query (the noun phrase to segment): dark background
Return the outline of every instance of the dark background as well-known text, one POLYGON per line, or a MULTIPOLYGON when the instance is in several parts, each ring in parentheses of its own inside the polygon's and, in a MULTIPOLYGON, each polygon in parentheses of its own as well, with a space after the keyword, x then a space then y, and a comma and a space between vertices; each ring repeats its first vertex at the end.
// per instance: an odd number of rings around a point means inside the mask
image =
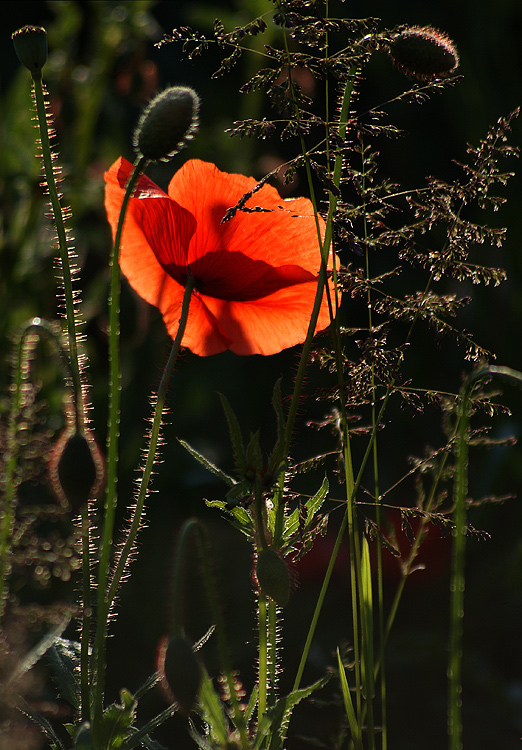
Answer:
MULTIPOLYGON (((294 155, 295 144, 231 139, 222 132, 238 119, 263 114, 263 98, 238 95, 238 87, 253 72, 256 58, 247 54, 227 77, 210 79, 222 56, 214 49, 191 62, 181 55, 179 45, 153 46, 175 26, 189 25, 208 33, 214 17, 220 17, 229 29, 272 7, 265 0, 209 3, 179 2, 4 2, 0 49, 0 213, 0 350, 7 355, 15 328, 32 315, 57 316, 51 244, 46 230, 29 109, 29 74, 19 67, 10 42, 10 33, 26 23, 47 26, 51 56, 45 71, 65 175, 64 191, 73 211, 73 228, 82 276, 93 427, 103 445, 106 419, 106 268, 110 238, 103 211, 102 172, 121 154, 132 160, 131 133, 141 109, 157 88, 177 83, 195 86, 202 98, 200 133, 187 150, 171 163, 147 171, 163 187, 184 158, 204 158, 227 170, 262 176, 269 161, 294 155)), ((283 392, 289 395, 299 353, 297 348, 272 357, 238 357, 228 353, 204 359, 185 353, 171 388, 171 413, 148 511, 148 526, 140 536, 140 555, 124 590, 109 649, 110 699, 115 699, 121 685, 133 690, 154 670, 155 649, 168 628, 169 573, 176 532, 185 517, 199 515, 210 528, 218 578, 235 661, 247 686, 252 678, 255 604, 250 588, 250 552, 245 542, 202 503, 202 498, 222 499, 225 491, 184 452, 175 439, 183 438, 226 470, 231 470, 231 453, 218 393, 227 395, 246 434, 259 428, 266 447, 273 440, 274 420, 269 406, 274 380, 283 377, 283 392)), ((445 31, 458 45, 463 81, 420 107, 399 105, 391 110, 394 122, 406 132, 402 140, 380 144, 382 170, 408 187, 422 183, 426 174, 449 179, 458 173, 452 160, 464 160, 466 143, 477 144, 493 123, 522 103, 522 8, 518 0, 392 2, 372 0, 332 5, 331 14, 380 17, 383 27, 400 24, 432 25, 445 31)), ((522 655, 519 636, 522 619, 522 547, 520 498, 477 509, 470 521, 492 535, 488 541, 471 540, 468 549, 464 667, 464 739, 466 748, 519 748, 522 734, 522 655)), ((388 683, 390 750, 436 749, 445 743, 446 661, 449 613, 447 542, 436 533, 425 573, 416 573, 407 588, 389 646, 388 683)), ((509 230, 503 248, 480 248, 479 261, 506 269, 509 280, 500 286, 465 289, 473 298, 458 324, 474 332, 479 343, 496 354, 498 363, 522 370, 520 332, 522 324, 521 179, 517 174, 502 193, 509 201, 490 221, 509 230)), ((122 297, 123 414, 120 495, 124 506, 131 500, 149 409, 149 392, 157 386, 169 347, 158 311, 140 303, 124 283, 122 297)), ((407 457, 441 441, 439 413, 429 409, 423 416, 392 410, 390 431, 380 450, 383 485, 392 484, 408 469, 407 457)), ((300 583, 285 613, 282 688, 291 684, 328 553, 323 541, 300 571, 300 583)), ((351 640, 346 570, 339 566, 321 621, 307 677, 317 677, 330 665, 338 642, 351 640)), ((431 333, 422 332, 411 373, 419 386, 458 391, 463 373, 472 369, 455 344, 434 345, 431 333)), ((522 483, 520 447, 478 453, 470 468, 471 488, 477 495, 519 493, 522 483)), ((312 398, 325 375, 312 368, 293 455, 301 459, 335 446, 334 437, 305 428, 306 419, 322 417, 329 406, 312 398)), ((361 106, 387 101, 408 84, 383 54, 374 56, 361 86, 361 106)), ((332 745, 326 729, 339 718, 335 709, 317 706, 297 714, 290 747, 307 746, 297 736, 319 732, 323 743, 332 745)), ((513 408, 513 417, 496 417, 493 427, 495 437, 521 432, 521 395, 506 390, 502 400, 513 408)), ((190 606, 194 639, 200 637, 208 625, 194 574, 190 606)), ((178 748, 185 731, 175 719, 162 730, 162 741, 178 748)), ((411 486, 393 498, 397 505, 415 504, 411 486)), ((49 420, 60 431, 61 410, 50 398, 49 420)), ((302 483, 302 492, 315 492, 322 478, 320 472, 302 483)), ((1 358, 0 389, 6 394, 8 379, 7 356, 1 358)), ((143 709, 144 716, 166 705, 157 693, 143 709)), ((522 121, 515 121, 510 142, 521 145, 522 121)), ((29 595, 42 600, 52 595, 29 586, 29 595)), ((348 299, 342 313, 349 326, 352 315, 348 299)), ((296 194, 305 193, 304 180, 293 187, 296 194)), ((342 488, 334 485, 333 497, 342 497, 342 488)), ((511 159, 505 171, 519 166, 511 159)))

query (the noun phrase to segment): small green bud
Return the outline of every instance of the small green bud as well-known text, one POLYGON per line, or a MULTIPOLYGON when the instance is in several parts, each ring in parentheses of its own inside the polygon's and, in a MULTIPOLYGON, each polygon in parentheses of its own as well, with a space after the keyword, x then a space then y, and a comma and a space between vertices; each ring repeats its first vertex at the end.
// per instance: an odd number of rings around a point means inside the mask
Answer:
POLYGON ((459 63, 459 57, 454 43, 443 33, 431 27, 410 27, 393 37, 388 49, 390 56, 398 67, 407 75, 423 80, 427 80, 439 76, 445 75, 455 70, 459 63))
POLYGON ((160 93, 151 101, 142 114, 134 134, 133 143, 136 153, 150 161, 167 161, 186 146, 188 141, 192 138, 198 127, 199 97, 191 88, 178 86, 169 88, 160 93))
POLYGON ((269 597, 281 606, 285 606, 289 600, 290 592, 290 576, 288 567, 285 561, 274 548, 269 547, 261 550, 258 554, 255 569, 255 574, 262 593, 269 597))
POLYGON ((52 454, 49 464, 49 473, 53 489, 61 501, 68 505, 70 510, 76 514, 91 498, 95 497, 100 487, 103 476, 103 464, 100 452, 91 432, 82 432, 66 429, 60 438, 52 454))
POLYGON ((27 25, 12 33, 12 38, 15 50, 19 60, 31 73, 34 78, 41 78, 42 74, 42 69, 47 60, 48 54, 47 34, 45 28, 27 25))
POLYGON ((189 641, 184 636, 175 636, 170 639, 166 649, 163 670, 166 681, 175 701, 179 704, 181 710, 186 714, 190 712, 196 700, 201 682, 201 667, 189 641))

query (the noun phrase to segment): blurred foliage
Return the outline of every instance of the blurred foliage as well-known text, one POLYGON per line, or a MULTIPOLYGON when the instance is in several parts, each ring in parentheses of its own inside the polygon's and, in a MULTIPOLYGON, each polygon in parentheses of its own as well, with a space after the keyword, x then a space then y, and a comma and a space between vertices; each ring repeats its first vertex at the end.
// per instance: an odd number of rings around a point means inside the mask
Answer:
MULTIPOLYGON (((103 208, 103 172, 120 154, 132 159, 131 134, 140 111, 153 92, 167 84, 190 84, 202 95, 201 132, 183 158, 203 157, 224 169, 260 177, 289 156, 290 143, 231 138, 223 132, 239 119, 262 117, 266 102, 262 93, 238 94, 239 87, 263 65, 261 56, 247 52, 229 74, 213 80, 223 56, 217 48, 188 61, 178 45, 153 46, 174 27, 185 24, 209 33, 216 16, 230 29, 274 8, 270 0, 224 0, 219 5, 191 0, 112 0, 4 1, 0 51, 0 389, 0 418, 5 416, 11 342, 16 329, 31 316, 57 317, 52 235, 40 180, 30 108, 29 72, 19 69, 10 40, 11 32, 26 23, 47 26, 51 56, 43 72, 54 115, 66 203, 73 209, 72 227, 80 266, 93 424, 103 445, 106 415, 106 292, 110 235, 103 208)), ((235 557, 230 559, 231 532, 200 499, 224 499, 225 488, 216 486, 175 441, 180 436, 226 470, 232 460, 217 391, 226 394, 245 428, 272 435, 274 426, 269 404, 274 382, 283 373, 288 394, 297 352, 289 350, 271 358, 239 358, 227 353, 203 360, 186 353, 173 384, 175 410, 165 431, 164 463, 159 466, 140 558, 125 589, 110 654, 118 679, 113 691, 126 683, 131 690, 152 672, 155 648, 165 630, 171 544, 181 519, 192 514, 202 515, 213 529, 225 610, 239 665, 247 676, 255 655, 245 639, 251 617, 249 550, 240 543, 235 557)), ((330 3, 332 15, 375 16, 391 27, 402 23, 438 26, 454 39, 460 52, 463 82, 420 107, 396 107, 396 124, 406 132, 401 140, 379 144, 382 170, 409 187, 430 174, 448 180, 464 156, 466 142, 476 144, 492 123, 519 105, 522 88, 522 6, 518 0, 462 0, 458 3, 374 0, 330 3)), ((522 659, 518 642, 522 613, 522 516, 520 500, 474 510, 472 523, 491 532, 492 540, 470 543, 467 591, 465 745, 477 749, 518 747, 522 726, 522 659)), ((408 589, 390 644, 390 736, 400 738, 401 750, 438 748, 445 740, 446 571, 442 562, 440 576, 408 589)), ((159 313, 142 302, 124 284, 122 300, 123 409, 120 495, 129 503, 149 410, 149 393, 158 384, 168 345, 159 313)), ((522 184, 519 173, 506 189, 507 205, 490 217, 492 226, 508 226, 508 239, 489 264, 490 247, 480 250, 478 262, 505 268, 509 280, 499 287, 469 288, 473 301, 464 314, 464 325, 475 332, 480 344, 496 353, 498 362, 522 370, 519 333, 522 328, 522 232, 519 207, 522 184)), ((429 408, 423 416, 396 412, 397 436, 384 459, 383 479, 403 475, 409 453, 419 455, 441 430, 429 408)), ((521 452, 503 447, 482 455, 471 467, 471 483, 478 495, 520 493, 522 486, 521 452)), ((297 590, 284 629, 293 636, 284 660, 293 665, 304 638, 302 630, 319 584, 313 567, 325 565, 320 545, 297 590)), ((324 613, 325 639, 316 650, 311 670, 322 674, 339 640, 350 636, 342 616, 346 601, 346 580, 338 573, 324 613)), ((360 88, 360 109, 388 100, 403 89, 403 77, 382 54, 373 58, 360 88)), ((446 345, 438 350, 429 347, 410 375, 429 387, 434 372, 455 391, 463 370, 462 353, 446 345)), ((506 391, 514 416, 496 418, 495 435, 522 434, 522 398, 506 391)), ((319 437, 311 430, 301 429, 294 445, 295 457, 304 459, 313 454, 319 437)), ((317 710, 301 712, 297 734, 312 734, 324 722, 317 710)), ((43 369, 39 384, 52 406, 56 435, 61 428, 59 409, 51 398, 55 385, 43 369)), ((180 162, 150 168, 149 176, 164 187, 180 162)), ((322 418, 325 407, 309 399, 306 418, 322 418)), ((512 143, 522 143, 522 120, 514 122, 512 143)), ((321 383, 322 374, 311 370, 309 394, 321 383)), ((306 191, 298 177, 287 189, 299 195, 306 191)), ((319 484, 313 475, 302 491, 313 493, 319 484)), ((322 95, 310 80, 312 97, 322 95)), ((306 746, 296 738, 291 750, 306 746)), ((329 450, 323 434, 320 452, 329 450)), ((177 731, 175 718, 166 733, 177 731)), ((343 315, 352 319, 348 304, 343 315)))

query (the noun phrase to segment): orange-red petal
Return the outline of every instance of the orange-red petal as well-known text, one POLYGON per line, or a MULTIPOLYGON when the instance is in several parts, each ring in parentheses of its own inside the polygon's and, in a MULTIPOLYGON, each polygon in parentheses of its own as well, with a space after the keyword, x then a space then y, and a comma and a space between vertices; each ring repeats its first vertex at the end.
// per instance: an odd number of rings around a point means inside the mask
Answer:
MULTIPOLYGON (((220 172, 214 165, 192 159, 178 171, 170 183, 168 196, 146 177, 141 177, 134 195, 130 201, 121 244, 120 264, 123 272, 138 293, 161 311, 170 335, 174 337, 177 331, 185 282, 189 269, 196 281, 183 344, 199 355, 209 355, 230 349, 238 354, 271 354, 304 341, 314 302, 320 263, 319 234, 324 234, 324 221, 315 218, 311 203, 306 199, 282 200, 274 188, 266 184, 247 201, 246 208, 262 207, 260 212, 237 212, 229 222, 221 223, 223 216, 246 193, 256 186, 255 179, 220 172)), ((125 185, 133 166, 120 158, 107 173, 106 204, 109 220, 115 233, 125 185)), ((331 322, 324 297, 316 330, 322 330, 331 322)))

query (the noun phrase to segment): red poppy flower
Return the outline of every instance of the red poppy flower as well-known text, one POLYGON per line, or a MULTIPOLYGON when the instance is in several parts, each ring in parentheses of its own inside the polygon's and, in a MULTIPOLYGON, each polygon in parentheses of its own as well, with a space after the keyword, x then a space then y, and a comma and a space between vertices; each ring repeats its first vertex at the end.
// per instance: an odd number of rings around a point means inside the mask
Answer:
MULTIPOLYGON (((196 354, 206 356, 229 349, 240 355, 275 353, 305 340, 316 291, 320 260, 317 230, 311 202, 304 198, 282 200, 274 188, 266 184, 245 203, 246 207, 260 206, 268 211, 251 213, 238 210, 230 221, 220 223, 227 210, 256 185, 255 179, 219 171, 214 165, 191 159, 173 176, 166 194, 152 181, 142 175, 129 205, 121 241, 120 264, 123 273, 138 294, 161 311, 171 337, 176 336, 185 284, 190 273, 195 281, 183 343, 196 354)), ((114 235, 126 183, 132 170, 131 164, 120 157, 106 174, 106 210, 114 235)), ((322 330, 331 322, 325 296, 321 309, 316 330, 322 330)), ((321 233, 325 223, 320 219, 321 233)))

